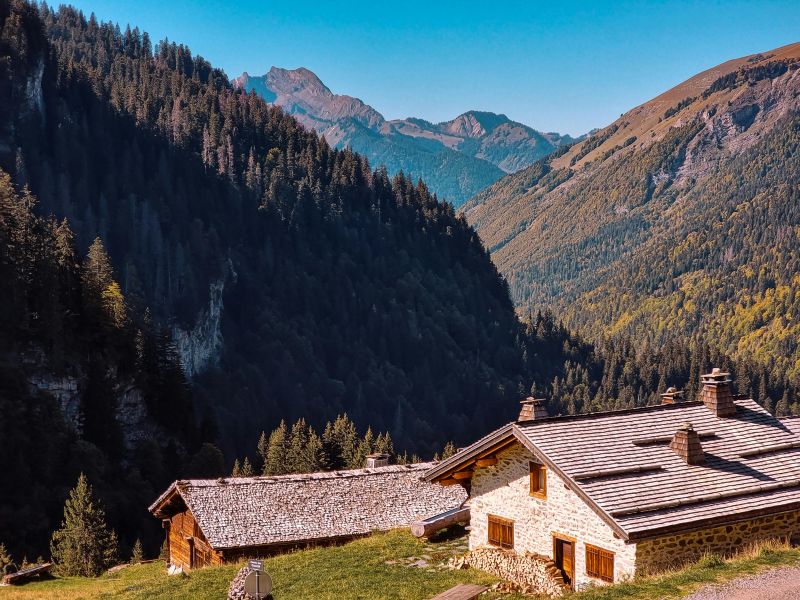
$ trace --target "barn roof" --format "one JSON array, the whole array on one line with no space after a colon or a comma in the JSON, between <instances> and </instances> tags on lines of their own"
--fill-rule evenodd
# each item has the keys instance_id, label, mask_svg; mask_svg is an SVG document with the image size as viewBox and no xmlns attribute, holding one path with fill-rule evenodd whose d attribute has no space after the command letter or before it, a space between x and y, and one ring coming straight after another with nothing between
<instances>
[{"instance_id":1,"label":"barn roof","mask_svg":"<svg viewBox=\"0 0 800 600\"><path fill-rule=\"evenodd\" d=\"M165 518L188 507L212 548L220 549L302 542L351 536L410 525L413 521L459 507L468 497L461 486L445 487L424 482L420 477L436 463L425 463L295 475L175 481L148 509L158 518Z\"/></svg>"},{"instance_id":2,"label":"barn roof","mask_svg":"<svg viewBox=\"0 0 800 600\"><path fill-rule=\"evenodd\" d=\"M521 443L553 470L624 539L633 540L771 513L800 508L800 422L782 422L750 399L736 399L736 415L729 417L718 417L701 402L688 402L609 412L510 423L436 466L425 476L428 481L439 481L466 467L477 458L514 442ZM668 444L679 427L689 421L700 436L705 461L702 465L688 465Z\"/></svg>"}]
</instances>

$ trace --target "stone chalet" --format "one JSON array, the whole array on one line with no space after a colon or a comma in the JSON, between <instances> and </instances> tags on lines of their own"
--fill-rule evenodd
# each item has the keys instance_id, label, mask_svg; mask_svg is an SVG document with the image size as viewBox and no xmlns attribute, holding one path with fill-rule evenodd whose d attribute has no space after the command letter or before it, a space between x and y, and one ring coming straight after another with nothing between
<instances>
[{"instance_id":1,"label":"stone chalet","mask_svg":"<svg viewBox=\"0 0 800 600\"><path fill-rule=\"evenodd\" d=\"M497 554L518 565L523 557L553 561L565 583L578 590L592 583L618 582L640 574L656 572L697 558L706 552L729 554L750 543L769 538L800 540L800 419L779 420L750 399L732 396L729 375L716 369L703 377L699 401L686 401L672 388L662 395L663 405L575 416L548 417L541 400L524 400L519 420L509 423L433 467L426 475L426 481L470 489L469 507L471 514L470 549L497 547Z\"/></svg>"},{"instance_id":2,"label":"stone chalet","mask_svg":"<svg viewBox=\"0 0 800 600\"><path fill-rule=\"evenodd\" d=\"M176 569L189 569L236 560L242 557L262 556L310 544L331 544L365 535L377 530L386 530L410 525L413 521L460 507L468 496L462 487L445 488L422 481L422 475L437 463L386 465L386 459L379 456L368 459L368 468L296 475L175 481L149 508L151 513L162 520L166 533L170 566Z\"/></svg>"}]
</instances>

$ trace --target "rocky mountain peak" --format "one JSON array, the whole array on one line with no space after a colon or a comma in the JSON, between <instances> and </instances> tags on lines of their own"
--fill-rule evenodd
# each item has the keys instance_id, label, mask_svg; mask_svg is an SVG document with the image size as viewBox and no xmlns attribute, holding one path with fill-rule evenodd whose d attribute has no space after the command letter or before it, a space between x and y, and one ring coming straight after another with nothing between
<instances>
[{"instance_id":1,"label":"rocky mountain peak","mask_svg":"<svg viewBox=\"0 0 800 600\"><path fill-rule=\"evenodd\" d=\"M440 124L442 130L447 133L461 137L475 138L485 136L498 126L502 124L511 122L507 115L481 111L469 111L460 115L451 121Z\"/></svg>"}]
</instances>

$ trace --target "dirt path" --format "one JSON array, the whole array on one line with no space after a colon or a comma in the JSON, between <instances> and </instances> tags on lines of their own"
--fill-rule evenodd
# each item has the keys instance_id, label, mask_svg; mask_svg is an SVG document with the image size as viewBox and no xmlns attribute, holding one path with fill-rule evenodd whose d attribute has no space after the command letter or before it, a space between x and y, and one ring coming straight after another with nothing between
<instances>
[{"instance_id":1,"label":"dirt path","mask_svg":"<svg viewBox=\"0 0 800 600\"><path fill-rule=\"evenodd\" d=\"M710 585L702 588L685 599L687 600L800 600L800 567L783 567L768 570L758 574L744 576L722 584Z\"/></svg>"}]
</instances>

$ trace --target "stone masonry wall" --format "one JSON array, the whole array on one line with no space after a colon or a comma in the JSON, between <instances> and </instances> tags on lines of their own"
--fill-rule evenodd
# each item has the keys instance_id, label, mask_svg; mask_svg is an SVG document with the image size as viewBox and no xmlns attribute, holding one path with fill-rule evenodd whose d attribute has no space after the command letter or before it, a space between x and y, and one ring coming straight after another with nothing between
<instances>
[{"instance_id":1,"label":"stone masonry wall","mask_svg":"<svg viewBox=\"0 0 800 600\"><path fill-rule=\"evenodd\" d=\"M795 542L800 541L800 511L778 515L768 516L743 522L692 532L661 537L640 542L636 548L637 574L648 574L679 566L697 559L706 553L724 555L730 555L750 544L770 539L787 539Z\"/></svg>"},{"instance_id":2,"label":"stone masonry wall","mask_svg":"<svg viewBox=\"0 0 800 600\"><path fill-rule=\"evenodd\" d=\"M488 545L487 516L491 514L514 521L514 548L518 553L531 552L549 557L553 557L553 533L577 539L575 553L575 588L581 589L589 585L603 583L586 575L585 556L585 544L588 543L614 553L615 583L630 578L635 574L636 546L615 538L610 527L585 504L555 473L548 469L546 485L547 499L541 499L529 496L529 462L534 459L533 455L519 443L497 454L497 465L478 469L473 476L470 501L471 515L470 550Z\"/></svg>"}]
</instances>

